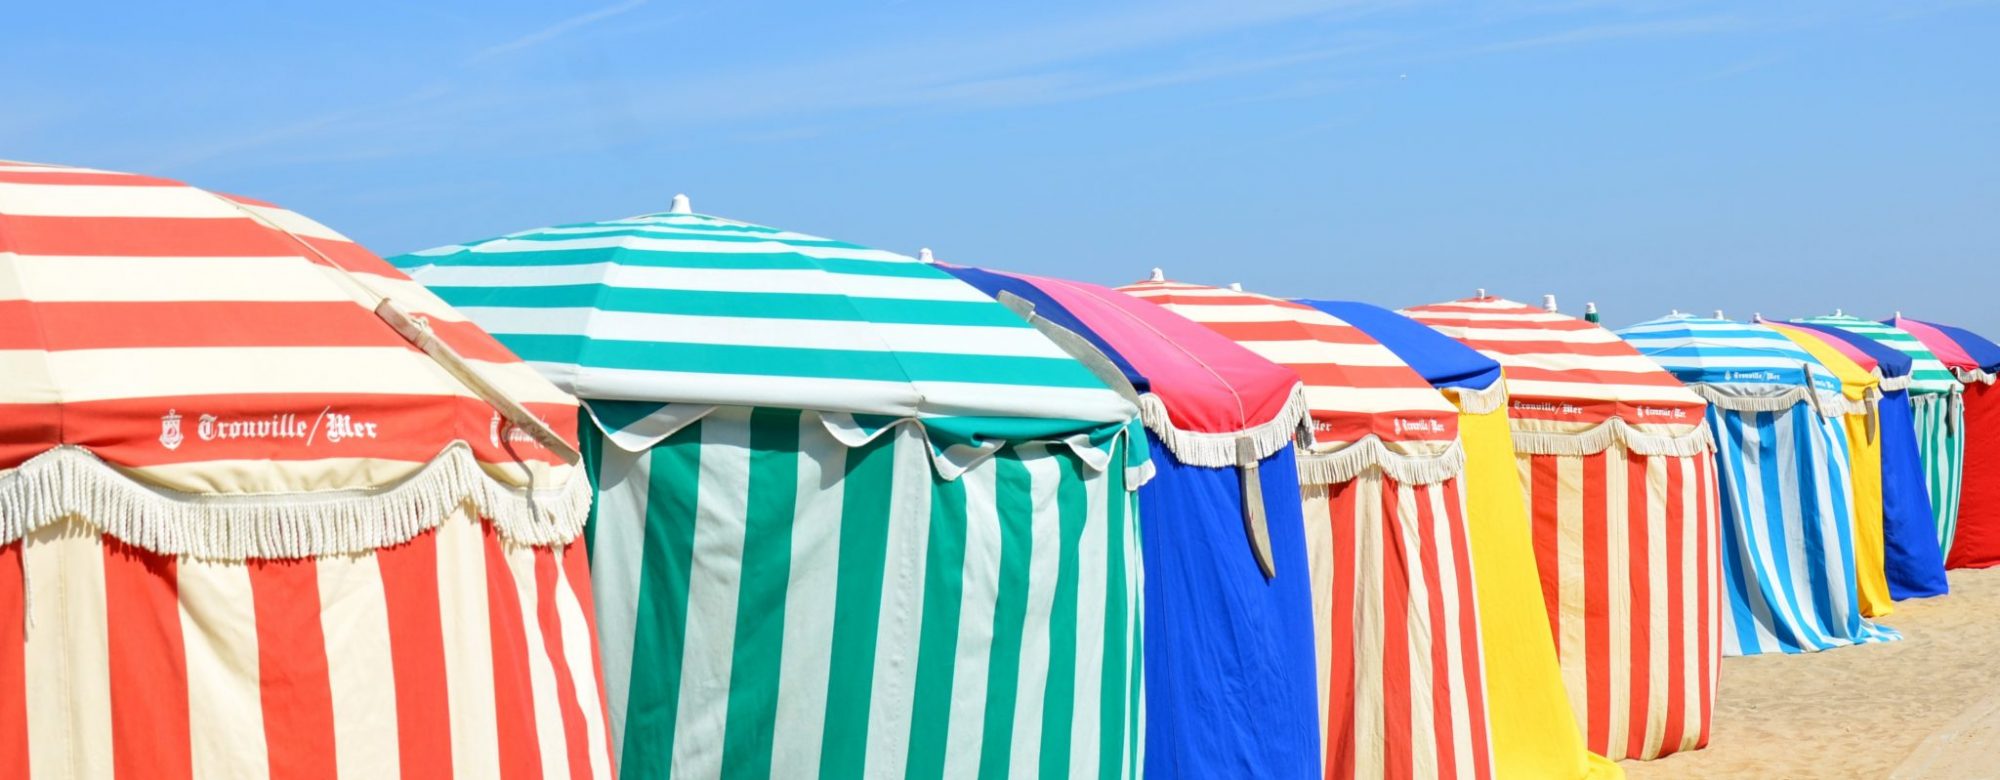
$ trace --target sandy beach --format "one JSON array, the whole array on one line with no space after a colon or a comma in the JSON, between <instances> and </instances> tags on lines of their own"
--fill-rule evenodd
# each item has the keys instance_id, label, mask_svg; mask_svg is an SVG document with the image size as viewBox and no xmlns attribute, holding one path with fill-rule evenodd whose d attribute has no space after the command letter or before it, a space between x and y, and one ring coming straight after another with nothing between
<instances>
[{"instance_id":1,"label":"sandy beach","mask_svg":"<svg viewBox=\"0 0 2000 780\"><path fill-rule=\"evenodd\" d=\"M1901 642L1797 656L1764 656L1724 659L1710 747L1653 762L1624 762L1630 780L1709 778L1894 778L1898 779L2000 777L2000 675L1994 675L1994 648L2000 641L2000 570L1950 571L1951 594L1937 599L1898 602L1895 613L1881 621L1904 634Z\"/></svg>"}]
</instances>

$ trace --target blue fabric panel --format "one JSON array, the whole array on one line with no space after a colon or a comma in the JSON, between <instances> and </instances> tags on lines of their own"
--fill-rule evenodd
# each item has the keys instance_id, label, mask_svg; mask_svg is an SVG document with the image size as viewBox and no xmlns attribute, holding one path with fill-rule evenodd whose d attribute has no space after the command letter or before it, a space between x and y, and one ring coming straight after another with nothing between
<instances>
[{"instance_id":1,"label":"blue fabric panel","mask_svg":"<svg viewBox=\"0 0 2000 780\"><path fill-rule=\"evenodd\" d=\"M1987 372L2000 372L2000 345L1974 332L1958 327L1925 321L1920 321L1937 329L1950 338Z\"/></svg>"},{"instance_id":2,"label":"blue fabric panel","mask_svg":"<svg viewBox=\"0 0 2000 780\"><path fill-rule=\"evenodd\" d=\"M940 264L935 267L956 277L991 297L998 299L1001 292L1008 292L1032 304L1036 314L1084 338L1110 359L1137 391L1142 394L1150 391L1150 381L1132 366L1111 344L1104 340L1071 312L1032 283L1026 280L977 268Z\"/></svg>"},{"instance_id":3,"label":"blue fabric panel","mask_svg":"<svg viewBox=\"0 0 2000 780\"><path fill-rule=\"evenodd\" d=\"M1910 355L1890 346L1883 344L1865 336L1853 333L1834 326L1800 322L1791 322L1786 324L1827 334L1854 346L1879 362L1882 375L1888 378L1906 376L1911 373L1915 361Z\"/></svg>"},{"instance_id":4,"label":"blue fabric panel","mask_svg":"<svg viewBox=\"0 0 2000 780\"><path fill-rule=\"evenodd\" d=\"M1145 568L1144 653L1146 713L1145 777L1158 779L1257 778L1284 780L1316 777L1320 771L1315 642L1308 563L1294 456L1290 447L1264 460L1258 469L1277 576L1267 582L1256 563L1242 520L1239 475L1235 468L1206 468L1182 464L1149 432L1157 476L1139 490Z\"/></svg>"},{"instance_id":5,"label":"blue fabric panel","mask_svg":"<svg viewBox=\"0 0 2000 780\"><path fill-rule=\"evenodd\" d=\"M1387 309L1360 302L1301 299L1297 302L1311 306L1351 324L1388 348L1436 387L1460 387L1481 390L1489 387L1502 376L1500 363L1417 321Z\"/></svg>"},{"instance_id":6,"label":"blue fabric panel","mask_svg":"<svg viewBox=\"0 0 2000 780\"><path fill-rule=\"evenodd\" d=\"M1885 394L1879 404L1884 513L1885 571L1892 598L1898 600L1946 594L1948 588L1926 478L1916 438L1912 407L1906 389Z\"/></svg>"}]
</instances>

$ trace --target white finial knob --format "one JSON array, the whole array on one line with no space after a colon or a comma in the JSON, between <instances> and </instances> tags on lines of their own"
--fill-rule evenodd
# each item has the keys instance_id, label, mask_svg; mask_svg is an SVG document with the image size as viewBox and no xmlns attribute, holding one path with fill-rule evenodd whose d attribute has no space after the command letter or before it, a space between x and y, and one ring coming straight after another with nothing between
<instances>
[{"instance_id":1,"label":"white finial knob","mask_svg":"<svg viewBox=\"0 0 2000 780\"><path fill-rule=\"evenodd\" d=\"M1555 312L1559 311L1555 294L1545 294L1543 297L1543 307L1546 311Z\"/></svg>"},{"instance_id":2,"label":"white finial knob","mask_svg":"<svg viewBox=\"0 0 2000 780\"><path fill-rule=\"evenodd\" d=\"M1232 291L1241 292L1244 291L1240 282L1233 282L1228 285L1228 288Z\"/></svg>"},{"instance_id":3,"label":"white finial knob","mask_svg":"<svg viewBox=\"0 0 2000 780\"><path fill-rule=\"evenodd\" d=\"M1477 288L1475 297L1482 300L1487 298L1488 296L1486 288Z\"/></svg>"},{"instance_id":4,"label":"white finial knob","mask_svg":"<svg viewBox=\"0 0 2000 780\"><path fill-rule=\"evenodd\" d=\"M1672 308L1674 309L1670 309L1670 316L1677 317L1681 316L1681 312L1676 308Z\"/></svg>"},{"instance_id":5,"label":"white finial knob","mask_svg":"<svg viewBox=\"0 0 2000 780\"><path fill-rule=\"evenodd\" d=\"M918 259L922 262L928 264L932 264L936 262L932 251L929 247L924 247L919 250Z\"/></svg>"},{"instance_id":6,"label":"white finial knob","mask_svg":"<svg viewBox=\"0 0 2000 780\"><path fill-rule=\"evenodd\" d=\"M1159 267L1155 267L1151 269L1149 280L1153 282L1163 282L1165 281L1163 269Z\"/></svg>"},{"instance_id":7,"label":"white finial knob","mask_svg":"<svg viewBox=\"0 0 2000 780\"><path fill-rule=\"evenodd\" d=\"M1753 322L1756 322L1760 323L1764 321L1764 319L1761 314L1761 312L1754 312L1753 315Z\"/></svg>"},{"instance_id":8,"label":"white finial knob","mask_svg":"<svg viewBox=\"0 0 2000 780\"><path fill-rule=\"evenodd\" d=\"M669 212L676 214L687 214L691 213L691 204L689 198L684 194L677 194L673 196Z\"/></svg>"},{"instance_id":9,"label":"white finial knob","mask_svg":"<svg viewBox=\"0 0 2000 780\"><path fill-rule=\"evenodd\" d=\"M1834 312L1834 317L1840 317L1844 316L1844 310L1840 308L1836 308Z\"/></svg>"},{"instance_id":10,"label":"white finial knob","mask_svg":"<svg viewBox=\"0 0 2000 780\"><path fill-rule=\"evenodd\" d=\"M1720 320L1727 319L1725 316L1724 311L1719 309L1713 311L1714 319Z\"/></svg>"},{"instance_id":11,"label":"white finial knob","mask_svg":"<svg viewBox=\"0 0 2000 780\"><path fill-rule=\"evenodd\" d=\"M1598 313L1597 305L1593 302L1587 302L1585 310L1587 314L1594 314Z\"/></svg>"},{"instance_id":12,"label":"white finial knob","mask_svg":"<svg viewBox=\"0 0 2000 780\"><path fill-rule=\"evenodd\" d=\"M1894 319L1899 320L1903 320L1903 312L1899 310L1894 313Z\"/></svg>"}]
</instances>

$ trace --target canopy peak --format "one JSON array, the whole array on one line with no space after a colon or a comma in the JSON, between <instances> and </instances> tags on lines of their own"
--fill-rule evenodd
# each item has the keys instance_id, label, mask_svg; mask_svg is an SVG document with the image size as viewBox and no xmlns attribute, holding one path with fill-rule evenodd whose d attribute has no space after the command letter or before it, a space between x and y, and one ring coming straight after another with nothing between
<instances>
[{"instance_id":1,"label":"canopy peak","mask_svg":"<svg viewBox=\"0 0 2000 780\"><path fill-rule=\"evenodd\" d=\"M677 194L672 197L669 213L677 214L688 214L692 213L690 200L686 194Z\"/></svg>"},{"instance_id":2,"label":"canopy peak","mask_svg":"<svg viewBox=\"0 0 2000 780\"><path fill-rule=\"evenodd\" d=\"M1155 267L1151 269L1149 281L1156 282L1164 282L1165 279L1162 267Z\"/></svg>"},{"instance_id":3,"label":"canopy peak","mask_svg":"<svg viewBox=\"0 0 2000 780\"><path fill-rule=\"evenodd\" d=\"M929 247L924 247L919 249L918 257L919 261L926 264L934 264L936 261L933 252Z\"/></svg>"}]
</instances>

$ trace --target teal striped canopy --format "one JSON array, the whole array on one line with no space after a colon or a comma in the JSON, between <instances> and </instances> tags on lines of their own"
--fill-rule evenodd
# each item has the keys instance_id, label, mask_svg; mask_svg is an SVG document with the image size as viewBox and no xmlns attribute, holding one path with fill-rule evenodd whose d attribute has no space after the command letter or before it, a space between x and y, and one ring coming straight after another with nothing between
<instances>
[{"instance_id":1,"label":"teal striped canopy","mask_svg":"<svg viewBox=\"0 0 2000 780\"><path fill-rule=\"evenodd\" d=\"M821 412L831 428L850 430L859 443L897 420L919 419L936 447L988 449L994 442L1104 435L1107 425L1132 420L1137 407L1013 311L958 279L911 257L832 240L677 210L673 212L546 228L404 255L390 261L443 298L588 406L599 424L623 446L643 449L717 406L775 407Z\"/></svg>"},{"instance_id":2,"label":"teal striped canopy","mask_svg":"<svg viewBox=\"0 0 2000 780\"><path fill-rule=\"evenodd\" d=\"M1801 322L1835 327L1870 339L1909 355L1913 362L1910 391L1913 395L1957 392L1962 386L1948 368L1914 335L1901 329L1878 322L1844 315L1832 315L1801 319Z\"/></svg>"}]
</instances>

